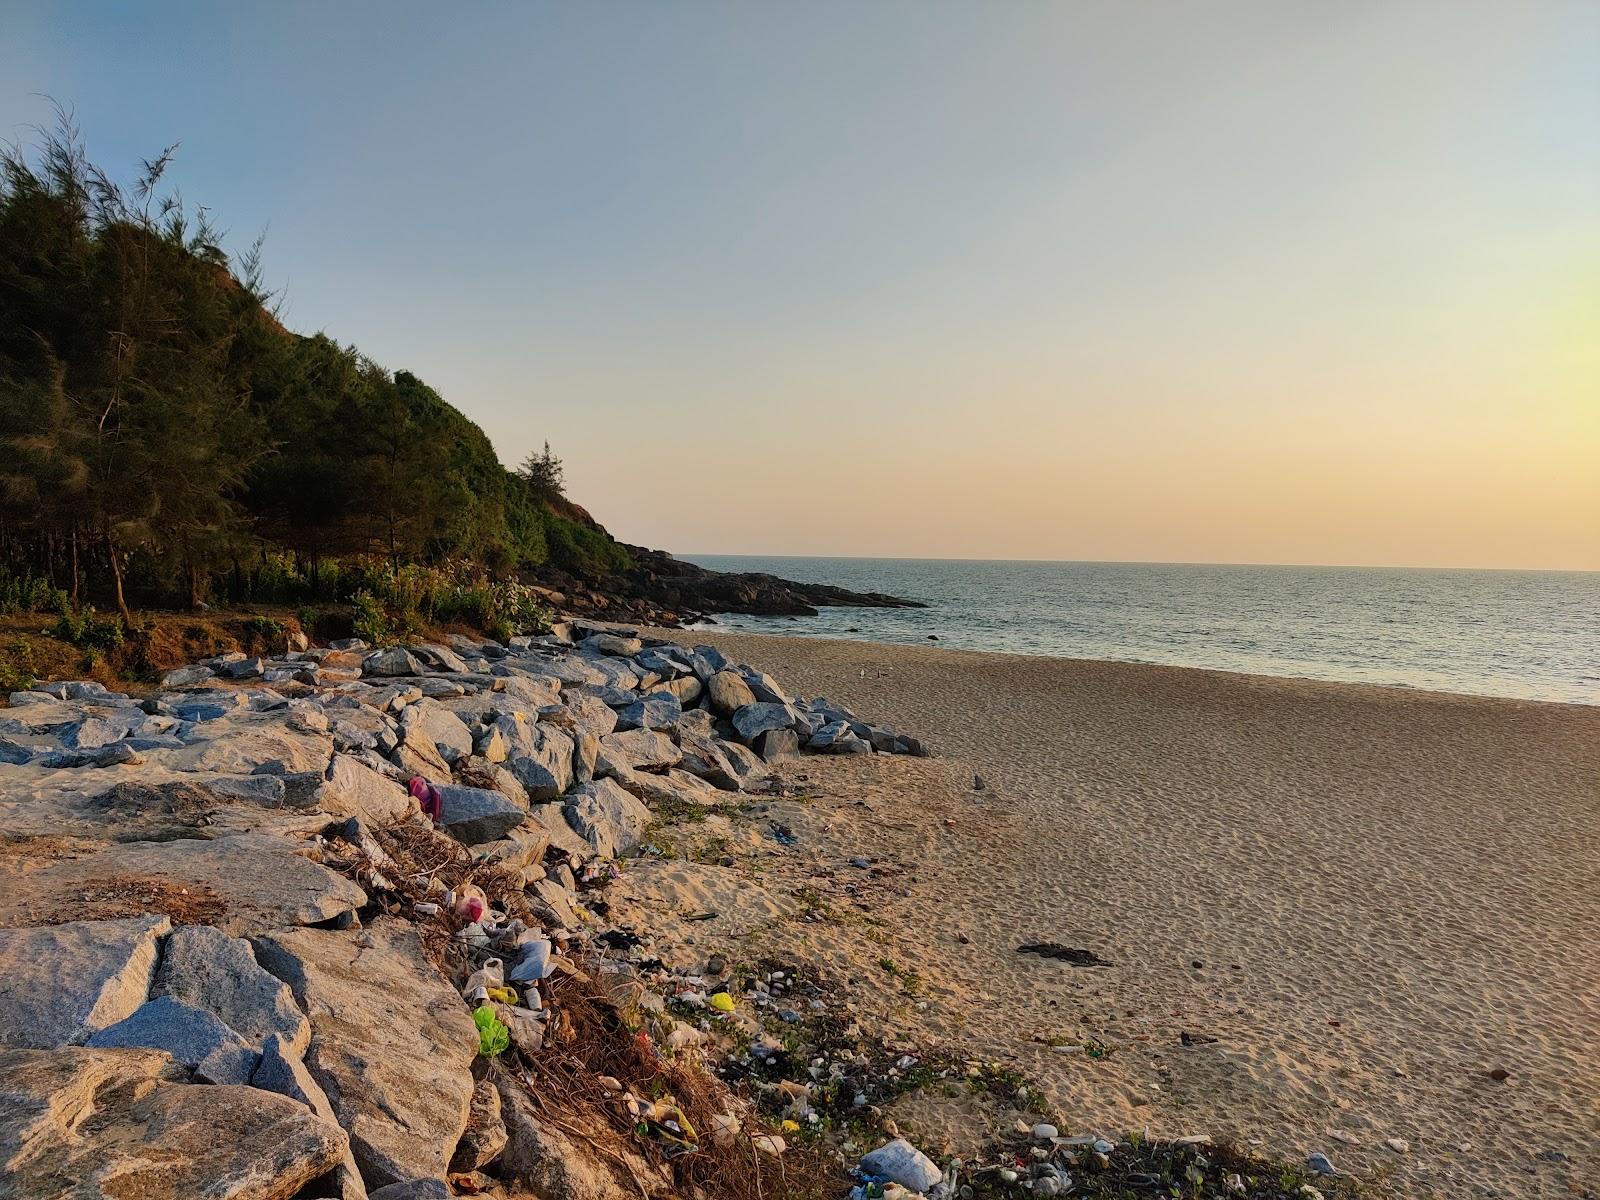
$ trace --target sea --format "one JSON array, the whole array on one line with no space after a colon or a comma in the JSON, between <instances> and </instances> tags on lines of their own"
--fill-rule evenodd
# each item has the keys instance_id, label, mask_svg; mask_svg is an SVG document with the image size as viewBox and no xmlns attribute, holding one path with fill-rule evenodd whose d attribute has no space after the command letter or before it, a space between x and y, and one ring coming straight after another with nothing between
<instances>
[{"instance_id":1,"label":"sea","mask_svg":"<svg viewBox=\"0 0 1600 1200\"><path fill-rule=\"evenodd\" d=\"M1571 572L1227 565L687 555L689 561L720 571L754 571L922 601L927 609L825 608L815 617L719 616L719 625L748 631L985 651L1147 663L1539 700L1600 704L1600 572Z\"/></svg>"}]
</instances>

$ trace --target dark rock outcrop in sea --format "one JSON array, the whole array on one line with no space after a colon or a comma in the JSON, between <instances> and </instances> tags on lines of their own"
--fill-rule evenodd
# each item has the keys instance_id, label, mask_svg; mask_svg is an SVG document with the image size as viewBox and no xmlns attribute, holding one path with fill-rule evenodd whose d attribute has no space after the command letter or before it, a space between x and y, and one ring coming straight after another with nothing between
<instances>
[{"instance_id":1,"label":"dark rock outcrop in sea","mask_svg":"<svg viewBox=\"0 0 1600 1200\"><path fill-rule=\"evenodd\" d=\"M577 616L600 616L672 626L713 614L730 613L771 616L813 616L823 607L924 608L922 602L877 592L857 592L831 585L798 582L759 572L717 572L677 558L664 551L620 543L633 563L627 571L587 579L548 566L537 571L535 582L546 590L553 606ZM584 524L609 538L610 534L579 506L563 499L557 507L563 517Z\"/></svg>"}]
</instances>

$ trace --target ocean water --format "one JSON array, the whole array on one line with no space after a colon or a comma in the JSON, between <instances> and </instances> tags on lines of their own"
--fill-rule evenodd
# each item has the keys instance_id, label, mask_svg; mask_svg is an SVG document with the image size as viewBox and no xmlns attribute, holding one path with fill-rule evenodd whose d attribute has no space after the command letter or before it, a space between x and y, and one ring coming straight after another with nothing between
<instances>
[{"instance_id":1,"label":"ocean water","mask_svg":"<svg viewBox=\"0 0 1600 1200\"><path fill-rule=\"evenodd\" d=\"M919 600L930 606L922 610L825 609L815 618L720 617L719 623L749 631L1180 666L1600 705L1600 573L1257 566L690 555L689 560L717 571L753 571Z\"/></svg>"}]
</instances>

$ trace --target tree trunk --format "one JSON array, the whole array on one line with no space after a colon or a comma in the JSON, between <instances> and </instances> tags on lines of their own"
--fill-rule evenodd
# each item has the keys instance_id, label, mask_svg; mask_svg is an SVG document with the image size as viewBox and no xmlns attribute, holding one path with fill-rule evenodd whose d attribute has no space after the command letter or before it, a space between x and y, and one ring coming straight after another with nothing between
<instances>
[{"instance_id":1,"label":"tree trunk","mask_svg":"<svg viewBox=\"0 0 1600 1200\"><path fill-rule=\"evenodd\" d=\"M111 536L108 532L105 537L105 542L114 583L115 599L119 615L125 623L131 624L132 618L125 599L123 572L123 565Z\"/></svg>"},{"instance_id":2,"label":"tree trunk","mask_svg":"<svg viewBox=\"0 0 1600 1200\"><path fill-rule=\"evenodd\" d=\"M81 572L79 556L78 529L75 521L71 528L70 544L71 562L71 575L70 598L75 608L78 604L80 597L80 582Z\"/></svg>"}]
</instances>

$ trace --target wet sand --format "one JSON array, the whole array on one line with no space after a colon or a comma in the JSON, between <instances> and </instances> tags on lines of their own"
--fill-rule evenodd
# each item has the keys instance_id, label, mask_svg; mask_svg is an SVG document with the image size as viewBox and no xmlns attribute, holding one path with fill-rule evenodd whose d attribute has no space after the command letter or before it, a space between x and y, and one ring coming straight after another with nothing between
<instances>
[{"instance_id":1,"label":"wet sand","mask_svg":"<svg viewBox=\"0 0 1600 1200\"><path fill-rule=\"evenodd\" d=\"M908 1038L942 1041L1026 1071L1076 1128L1226 1135L1300 1162L1313 1149L1400 1196L1573 1196L1600 1181L1600 709L1133 665L706 632L690 635L771 672L793 688L852 706L862 717L926 739L936 759L799 759L785 767L815 798L777 808L800 838L793 852L764 847L759 874L663 864L631 881L650 909L723 905L746 942L797 945ZM1090 949L1116 965L1090 970L1015 952L1036 940ZM896 987L877 966L885 955L918 972L918 987ZM846 918L796 923L813 892ZM959 1125L925 1113L923 1135L960 1143ZM886 871L851 875L852 855L881 859ZM1184 1047L1182 1032L1218 1040Z\"/></svg>"}]
</instances>

